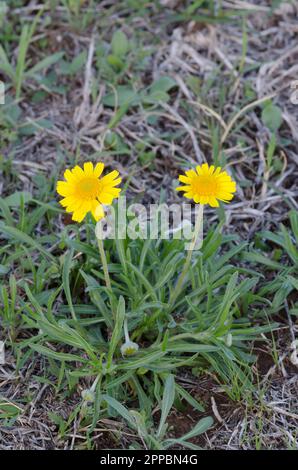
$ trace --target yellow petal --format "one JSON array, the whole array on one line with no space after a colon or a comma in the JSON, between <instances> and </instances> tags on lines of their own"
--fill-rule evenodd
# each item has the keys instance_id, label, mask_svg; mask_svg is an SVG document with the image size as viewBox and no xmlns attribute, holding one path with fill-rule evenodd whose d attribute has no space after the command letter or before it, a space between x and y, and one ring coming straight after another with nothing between
<instances>
[{"instance_id":1,"label":"yellow petal","mask_svg":"<svg viewBox=\"0 0 298 470\"><path fill-rule=\"evenodd\" d=\"M179 186L175 189L178 191L188 191L186 192L190 191L191 187L188 185L189 186L184 185L186 186Z\"/></svg>"},{"instance_id":2,"label":"yellow petal","mask_svg":"<svg viewBox=\"0 0 298 470\"><path fill-rule=\"evenodd\" d=\"M77 165L73 168L72 172L78 179L82 179L80 178L84 177L84 171Z\"/></svg>"},{"instance_id":3,"label":"yellow petal","mask_svg":"<svg viewBox=\"0 0 298 470\"><path fill-rule=\"evenodd\" d=\"M220 200L227 201L231 200L234 196L233 194L225 192L219 192L219 195L218 193L217 198Z\"/></svg>"},{"instance_id":4,"label":"yellow petal","mask_svg":"<svg viewBox=\"0 0 298 470\"><path fill-rule=\"evenodd\" d=\"M98 196L98 199L102 204L111 205L113 201L114 196L108 193L103 192L103 193Z\"/></svg>"},{"instance_id":5,"label":"yellow petal","mask_svg":"<svg viewBox=\"0 0 298 470\"><path fill-rule=\"evenodd\" d=\"M83 203L80 199L74 198L73 202L69 203L66 208L66 212L74 212L82 209Z\"/></svg>"},{"instance_id":6,"label":"yellow petal","mask_svg":"<svg viewBox=\"0 0 298 470\"><path fill-rule=\"evenodd\" d=\"M236 191L236 183L235 183L231 181L232 182L228 182L224 183L220 182L219 185L220 190L225 190L229 192L232 191Z\"/></svg>"},{"instance_id":7,"label":"yellow petal","mask_svg":"<svg viewBox=\"0 0 298 470\"><path fill-rule=\"evenodd\" d=\"M77 199L72 196L67 196L69 197L66 197L59 201L59 202L63 207L70 206L74 204L77 204Z\"/></svg>"},{"instance_id":8,"label":"yellow petal","mask_svg":"<svg viewBox=\"0 0 298 470\"><path fill-rule=\"evenodd\" d=\"M64 176L65 180L70 183L74 183L78 180L77 179L74 174L73 174L71 170L67 169L66 171L65 169Z\"/></svg>"},{"instance_id":9,"label":"yellow petal","mask_svg":"<svg viewBox=\"0 0 298 470\"><path fill-rule=\"evenodd\" d=\"M201 167L202 171L203 176L204 175L208 175L209 173L209 167L208 163L204 163L204 165L203 163Z\"/></svg>"},{"instance_id":10,"label":"yellow petal","mask_svg":"<svg viewBox=\"0 0 298 470\"><path fill-rule=\"evenodd\" d=\"M193 192L190 191L190 192L184 194L183 196L188 199L192 199L194 196Z\"/></svg>"},{"instance_id":11,"label":"yellow petal","mask_svg":"<svg viewBox=\"0 0 298 470\"><path fill-rule=\"evenodd\" d=\"M118 177L119 173L117 170L113 170L113 171L109 173L101 179L102 184L105 185L108 183L112 182L114 179Z\"/></svg>"},{"instance_id":12,"label":"yellow petal","mask_svg":"<svg viewBox=\"0 0 298 470\"><path fill-rule=\"evenodd\" d=\"M97 163L94 169L94 175L95 177L99 177L102 173L104 168L104 163L100 162L98 163Z\"/></svg>"},{"instance_id":13,"label":"yellow petal","mask_svg":"<svg viewBox=\"0 0 298 470\"><path fill-rule=\"evenodd\" d=\"M110 183L111 188L112 187L116 186L120 184L122 180L122 178L118 178L114 180Z\"/></svg>"},{"instance_id":14,"label":"yellow petal","mask_svg":"<svg viewBox=\"0 0 298 470\"><path fill-rule=\"evenodd\" d=\"M215 197L210 196L209 199L209 205L212 207L219 207L219 204Z\"/></svg>"},{"instance_id":15,"label":"yellow petal","mask_svg":"<svg viewBox=\"0 0 298 470\"><path fill-rule=\"evenodd\" d=\"M70 196L74 192L74 188L72 184L62 181L58 181L57 184L56 189L59 195L63 196L64 197Z\"/></svg>"},{"instance_id":16,"label":"yellow petal","mask_svg":"<svg viewBox=\"0 0 298 470\"><path fill-rule=\"evenodd\" d=\"M209 200L209 196L201 196L200 199L200 204L208 204Z\"/></svg>"},{"instance_id":17,"label":"yellow petal","mask_svg":"<svg viewBox=\"0 0 298 470\"><path fill-rule=\"evenodd\" d=\"M196 177L196 173L192 168L191 170L187 170L185 173L187 177L191 178Z\"/></svg>"},{"instance_id":18,"label":"yellow petal","mask_svg":"<svg viewBox=\"0 0 298 470\"><path fill-rule=\"evenodd\" d=\"M88 176L93 176L93 163L91 162L88 162L84 163L84 171L87 177Z\"/></svg>"},{"instance_id":19,"label":"yellow petal","mask_svg":"<svg viewBox=\"0 0 298 470\"><path fill-rule=\"evenodd\" d=\"M179 181L185 183L190 183L191 180L192 179L184 175L179 175Z\"/></svg>"},{"instance_id":20,"label":"yellow petal","mask_svg":"<svg viewBox=\"0 0 298 470\"><path fill-rule=\"evenodd\" d=\"M121 191L121 188L111 188L110 190L109 188L109 193L113 195L114 197L118 197Z\"/></svg>"},{"instance_id":21,"label":"yellow petal","mask_svg":"<svg viewBox=\"0 0 298 470\"><path fill-rule=\"evenodd\" d=\"M94 218L97 221L101 220L104 216L104 210L102 205L95 201L93 205L92 211L91 211Z\"/></svg>"},{"instance_id":22,"label":"yellow petal","mask_svg":"<svg viewBox=\"0 0 298 470\"><path fill-rule=\"evenodd\" d=\"M79 222L81 222L85 217L87 213L86 211L78 210L74 212L72 216L72 220Z\"/></svg>"},{"instance_id":23,"label":"yellow petal","mask_svg":"<svg viewBox=\"0 0 298 470\"><path fill-rule=\"evenodd\" d=\"M232 181L231 177L225 172L221 173L220 173L217 178L219 180L217 181L221 181L223 182L230 181L228 182Z\"/></svg>"},{"instance_id":24,"label":"yellow petal","mask_svg":"<svg viewBox=\"0 0 298 470\"><path fill-rule=\"evenodd\" d=\"M202 167L203 166L199 165L196 167L196 171L198 175L202 175L203 173Z\"/></svg>"},{"instance_id":25,"label":"yellow petal","mask_svg":"<svg viewBox=\"0 0 298 470\"><path fill-rule=\"evenodd\" d=\"M112 198L118 198L119 195L121 191L121 188L117 188L111 187L107 189L106 188L103 192L102 190L102 194L108 194L112 196L114 197Z\"/></svg>"}]
</instances>

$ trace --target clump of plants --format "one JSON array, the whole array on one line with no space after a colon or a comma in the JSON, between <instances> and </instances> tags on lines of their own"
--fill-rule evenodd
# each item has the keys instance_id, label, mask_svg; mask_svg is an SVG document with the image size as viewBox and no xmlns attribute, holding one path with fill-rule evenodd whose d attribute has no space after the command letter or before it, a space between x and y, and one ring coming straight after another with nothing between
<instances>
[{"instance_id":1,"label":"clump of plants","mask_svg":"<svg viewBox=\"0 0 298 470\"><path fill-rule=\"evenodd\" d=\"M118 171L114 170L104 176L104 163L87 163L64 172L64 180L57 183L57 191L62 197L61 204L72 217L73 224L66 225L63 233L38 241L32 236L11 225L9 209L2 204L7 221L1 227L7 242L28 248L28 261L32 268L30 249L38 251L44 259L32 278L25 274L19 284L11 274L9 290L2 288L1 297L4 305L3 320L18 358L18 368L22 367L31 356L36 353L46 358L48 367L42 380L52 385L56 392L67 397L80 390L81 399L72 416L77 417L89 436L101 418L120 417L150 449L165 449L177 444L196 449L196 445L188 441L212 426L212 417L202 417L190 432L179 438L167 438L167 421L169 414L174 408L181 410L191 407L200 413L204 413L204 404L185 388L180 379L182 373L198 377L205 371L212 373L224 384L231 398L237 399L253 386L250 365L255 359L249 350L250 342L275 326L252 326L250 319L259 306L267 302L255 289L261 275L243 265L235 267L234 258L245 249L246 244L233 235L225 235L222 230L223 222L209 228L203 237L203 206L219 207L220 202L230 202L236 190L236 185L228 174L220 168L204 164L188 171L178 178L183 185L176 188L197 205L194 233L186 251L183 239L132 239L127 237L104 240L100 235L107 209L119 197L121 180ZM51 417L65 433L66 423L57 415ZM16 290L21 288L24 294L16 309ZM22 330L22 341L15 341ZM138 449L138 438L131 445Z\"/></svg>"}]
</instances>

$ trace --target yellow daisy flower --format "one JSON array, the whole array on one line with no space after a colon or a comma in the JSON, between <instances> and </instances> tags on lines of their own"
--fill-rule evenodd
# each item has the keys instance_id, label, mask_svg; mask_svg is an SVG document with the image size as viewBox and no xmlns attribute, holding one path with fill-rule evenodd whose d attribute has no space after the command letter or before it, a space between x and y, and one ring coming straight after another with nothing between
<instances>
[{"instance_id":1,"label":"yellow daisy flower","mask_svg":"<svg viewBox=\"0 0 298 470\"><path fill-rule=\"evenodd\" d=\"M179 180L186 185L177 187L176 190L185 192L184 196L189 199L193 199L195 203L204 204L208 204L212 207L218 207L219 205L218 201L229 202L234 196L236 189L236 183L231 178L226 171L221 171L221 167L214 167L214 165L209 166L207 163L201 165L196 167L196 171L192 169L185 172L185 175L180 175Z\"/></svg>"},{"instance_id":2,"label":"yellow daisy flower","mask_svg":"<svg viewBox=\"0 0 298 470\"><path fill-rule=\"evenodd\" d=\"M102 205L111 205L114 198L118 198L121 189L114 187L120 184L121 180L118 176L119 172L115 170L100 178L104 168L104 164L100 162L93 167L93 162L86 162L83 169L77 165L72 170L67 169L64 173L64 177L66 181L57 181L57 193L64 197L59 203L66 208L66 212L73 212L72 220L79 222L83 220L88 212L91 212L96 221L104 217L104 210Z\"/></svg>"}]
</instances>

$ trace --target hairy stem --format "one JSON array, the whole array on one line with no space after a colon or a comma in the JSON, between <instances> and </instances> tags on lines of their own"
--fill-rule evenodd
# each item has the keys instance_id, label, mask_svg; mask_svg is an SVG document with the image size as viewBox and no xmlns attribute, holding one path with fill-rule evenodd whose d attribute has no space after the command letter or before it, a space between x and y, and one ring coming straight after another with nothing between
<instances>
[{"instance_id":1,"label":"hairy stem","mask_svg":"<svg viewBox=\"0 0 298 470\"><path fill-rule=\"evenodd\" d=\"M195 223L194 234L190 244L185 262L183 268L181 272L174 290L170 297L169 304L170 308L172 308L177 298L181 292L185 278L189 268L191 261L193 251L196 246L197 249L201 248L203 241L203 210L204 206L200 203L198 212ZM199 241L199 245L197 245L198 239Z\"/></svg>"},{"instance_id":2,"label":"hairy stem","mask_svg":"<svg viewBox=\"0 0 298 470\"><path fill-rule=\"evenodd\" d=\"M106 286L109 291L111 291L111 283L108 268L107 261L104 249L103 242L101 239L97 239L98 243L99 250L102 264L104 274L105 282Z\"/></svg>"}]
</instances>

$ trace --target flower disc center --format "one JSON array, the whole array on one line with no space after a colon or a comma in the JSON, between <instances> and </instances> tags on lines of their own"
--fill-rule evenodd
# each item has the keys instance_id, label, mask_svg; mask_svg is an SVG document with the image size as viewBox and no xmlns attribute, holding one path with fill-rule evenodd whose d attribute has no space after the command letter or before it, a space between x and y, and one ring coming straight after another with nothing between
<instances>
[{"instance_id":1,"label":"flower disc center","mask_svg":"<svg viewBox=\"0 0 298 470\"><path fill-rule=\"evenodd\" d=\"M98 195L100 192L101 186L101 182L96 178L88 177L90 178L85 178L80 181L77 186L77 190L79 194L79 196L83 198L84 199L96 199Z\"/></svg>"},{"instance_id":2,"label":"flower disc center","mask_svg":"<svg viewBox=\"0 0 298 470\"><path fill-rule=\"evenodd\" d=\"M199 175L194 178L194 179L192 183L193 188L193 192L196 194L204 196L213 196L216 194L217 188L217 183L215 178L211 175Z\"/></svg>"}]
</instances>

